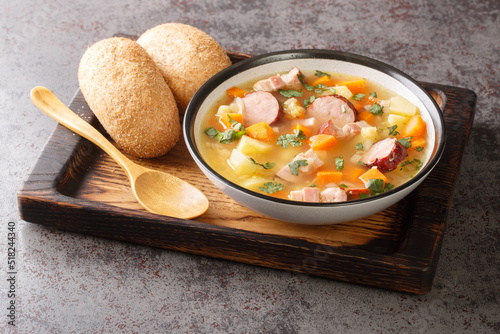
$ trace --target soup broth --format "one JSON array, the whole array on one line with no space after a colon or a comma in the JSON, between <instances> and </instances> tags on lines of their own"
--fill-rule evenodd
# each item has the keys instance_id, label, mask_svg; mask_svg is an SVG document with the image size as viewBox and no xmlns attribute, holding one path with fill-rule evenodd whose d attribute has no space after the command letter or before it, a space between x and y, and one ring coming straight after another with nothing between
<instances>
[{"instance_id":1,"label":"soup broth","mask_svg":"<svg viewBox=\"0 0 500 334\"><path fill-rule=\"evenodd\" d=\"M291 200L313 202L337 202L373 196L390 190L406 182L414 176L422 166L428 151L426 145L428 141L426 127L417 107L383 86L365 79L341 73L329 73L322 70L304 71L295 68L290 71L250 81L232 88L213 105L203 119L199 146L202 156L213 169L230 181L250 190L271 196Z\"/></svg>"}]
</instances>

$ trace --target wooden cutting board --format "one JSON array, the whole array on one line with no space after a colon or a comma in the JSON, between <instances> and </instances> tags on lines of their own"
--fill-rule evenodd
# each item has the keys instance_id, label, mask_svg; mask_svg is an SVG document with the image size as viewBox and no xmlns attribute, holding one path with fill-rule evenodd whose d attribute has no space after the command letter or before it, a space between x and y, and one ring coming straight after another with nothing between
<instances>
[{"instance_id":1,"label":"wooden cutting board","mask_svg":"<svg viewBox=\"0 0 500 334\"><path fill-rule=\"evenodd\" d=\"M131 159L142 165L166 171L190 182L206 194L210 202L210 208L204 215L194 220L187 220L155 215L144 210L134 199L127 179L121 168L96 146L60 125L56 126L36 164L18 192L18 201L21 218L27 221L69 231L251 264L303 273L327 278L422 295L431 289L462 158L472 125L476 101L475 93L466 89L430 83L420 83L431 93L443 110L447 129L447 146L440 162L422 184L406 198L387 209L364 219L342 224L323 226L308 226L278 221L254 212L238 204L218 190L202 173L191 158L182 139L166 156L155 159ZM104 132L83 98L79 90L68 107ZM233 62L248 58L247 55L228 52Z\"/></svg>"}]
</instances>

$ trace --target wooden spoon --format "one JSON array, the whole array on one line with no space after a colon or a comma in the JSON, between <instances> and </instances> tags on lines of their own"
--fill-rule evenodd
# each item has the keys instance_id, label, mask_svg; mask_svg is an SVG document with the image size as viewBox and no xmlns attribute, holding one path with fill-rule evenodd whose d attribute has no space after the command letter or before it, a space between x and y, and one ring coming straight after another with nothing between
<instances>
[{"instance_id":1,"label":"wooden spoon","mask_svg":"<svg viewBox=\"0 0 500 334\"><path fill-rule=\"evenodd\" d=\"M47 88L38 86L31 90L31 100L38 108L66 127L96 144L113 158L124 170L128 176L134 194L139 203L148 211L157 214L188 219L200 216L208 209L209 203L204 194L192 185L170 174L143 167L133 162L126 157L97 130L78 116L66 106Z\"/></svg>"}]
</instances>

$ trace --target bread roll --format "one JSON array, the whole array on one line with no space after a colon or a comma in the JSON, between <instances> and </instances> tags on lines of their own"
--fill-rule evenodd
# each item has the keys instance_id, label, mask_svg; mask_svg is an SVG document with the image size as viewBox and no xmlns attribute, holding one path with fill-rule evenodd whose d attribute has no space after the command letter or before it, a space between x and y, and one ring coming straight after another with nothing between
<instances>
[{"instance_id":1,"label":"bread roll","mask_svg":"<svg viewBox=\"0 0 500 334\"><path fill-rule=\"evenodd\" d=\"M176 23L167 23L151 28L141 35L137 42L146 49L158 66L172 91L177 102L180 112L184 113L191 99L197 90L212 76L223 69L231 65L231 61L222 47L210 36L197 28L187 25Z\"/></svg>"},{"instance_id":2,"label":"bread roll","mask_svg":"<svg viewBox=\"0 0 500 334\"><path fill-rule=\"evenodd\" d=\"M161 156L171 149L179 139L180 133L180 123L178 109L172 93L154 62L146 51L138 44L130 39L114 37L100 41L88 48L81 59L78 74L79 85L88 104L102 125L116 143L120 147L126 152L136 157L149 158Z\"/></svg>"}]
</instances>

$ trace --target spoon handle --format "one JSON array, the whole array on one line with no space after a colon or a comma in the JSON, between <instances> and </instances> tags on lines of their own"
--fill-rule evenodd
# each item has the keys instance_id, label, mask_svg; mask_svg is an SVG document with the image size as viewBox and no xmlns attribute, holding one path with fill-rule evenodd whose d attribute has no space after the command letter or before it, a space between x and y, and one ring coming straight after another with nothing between
<instances>
[{"instance_id":1,"label":"spoon handle","mask_svg":"<svg viewBox=\"0 0 500 334\"><path fill-rule=\"evenodd\" d=\"M126 157L112 144L97 130L91 125L82 119L65 105L48 89L39 85L31 90L31 101L41 110L61 124L97 145L113 158L120 166L130 174L133 172L133 166L130 160Z\"/></svg>"}]
</instances>

